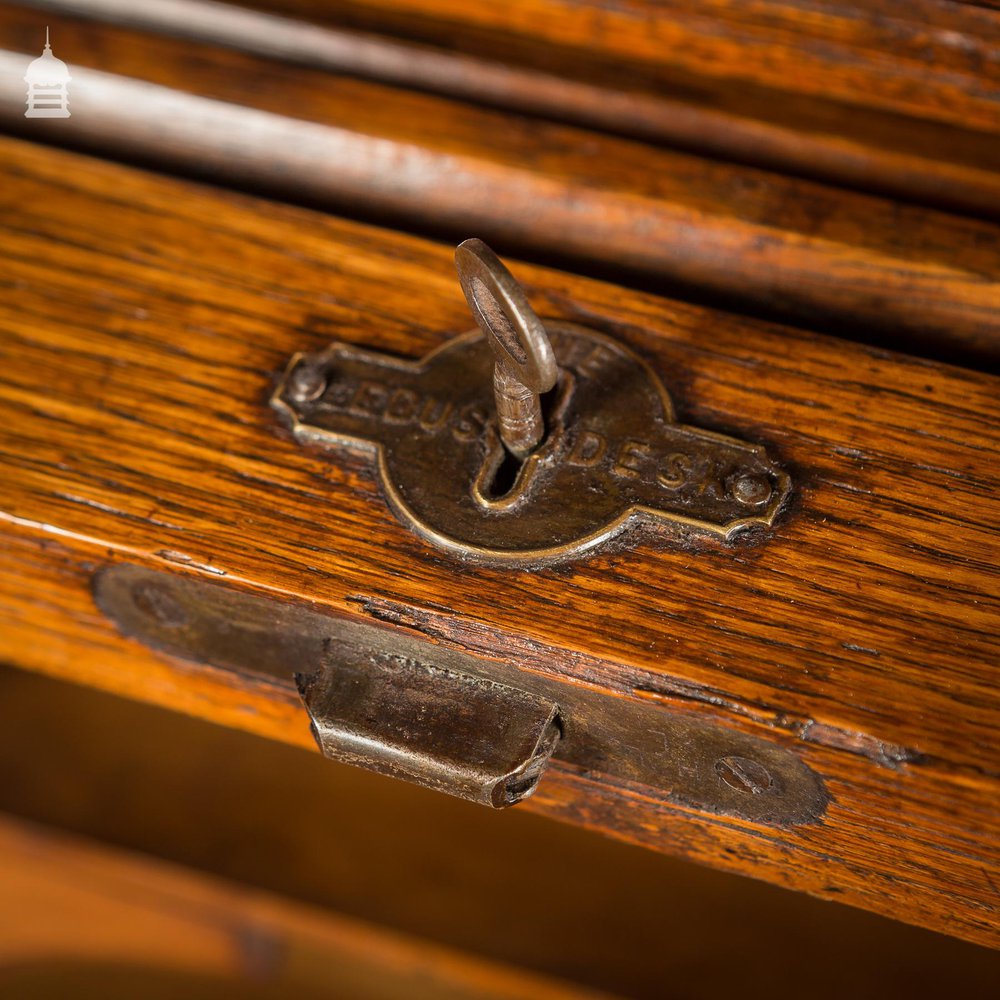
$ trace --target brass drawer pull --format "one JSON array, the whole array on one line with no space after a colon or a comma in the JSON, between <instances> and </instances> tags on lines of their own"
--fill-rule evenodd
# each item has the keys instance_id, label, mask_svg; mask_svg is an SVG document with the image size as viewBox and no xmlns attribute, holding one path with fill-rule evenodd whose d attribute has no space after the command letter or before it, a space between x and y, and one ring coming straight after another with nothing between
<instances>
[{"instance_id":1,"label":"brass drawer pull","mask_svg":"<svg viewBox=\"0 0 1000 1000\"><path fill-rule=\"evenodd\" d=\"M247 679L290 687L295 674L321 750L328 756L495 807L506 807L532 793L549 760L652 800L778 826L816 822L829 801L820 777L785 746L723 726L712 718L670 709L558 675L524 670L514 663L487 659L431 642L404 629L375 625L197 579L121 563L98 571L94 584L96 603L123 633L161 651Z\"/></svg>"},{"instance_id":2,"label":"brass drawer pull","mask_svg":"<svg viewBox=\"0 0 1000 1000\"><path fill-rule=\"evenodd\" d=\"M511 805L532 794L560 736L558 708L553 702L505 684L445 668L411 655L344 645L333 639L324 652L327 662L312 674L296 676L300 693L310 715L314 735L323 755L497 808Z\"/></svg>"}]
</instances>

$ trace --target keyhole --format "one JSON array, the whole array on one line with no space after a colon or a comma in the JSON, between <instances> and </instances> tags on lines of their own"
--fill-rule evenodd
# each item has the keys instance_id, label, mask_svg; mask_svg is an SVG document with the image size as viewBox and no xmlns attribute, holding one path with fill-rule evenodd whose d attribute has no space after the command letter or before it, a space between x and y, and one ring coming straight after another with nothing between
<instances>
[{"instance_id":1,"label":"keyhole","mask_svg":"<svg viewBox=\"0 0 1000 1000\"><path fill-rule=\"evenodd\" d=\"M503 457L486 483L485 496L490 500L501 500L512 491L525 462L504 448Z\"/></svg>"},{"instance_id":2,"label":"keyhole","mask_svg":"<svg viewBox=\"0 0 1000 1000\"><path fill-rule=\"evenodd\" d=\"M501 458L491 472L487 470L480 482L479 489L486 500L492 502L502 501L515 489L527 458L520 458L504 446ZM569 382L563 373L555 387L542 395L540 399L545 431L539 446L540 451L553 432L553 428L561 421L560 414L565 408L568 394Z\"/></svg>"}]
</instances>

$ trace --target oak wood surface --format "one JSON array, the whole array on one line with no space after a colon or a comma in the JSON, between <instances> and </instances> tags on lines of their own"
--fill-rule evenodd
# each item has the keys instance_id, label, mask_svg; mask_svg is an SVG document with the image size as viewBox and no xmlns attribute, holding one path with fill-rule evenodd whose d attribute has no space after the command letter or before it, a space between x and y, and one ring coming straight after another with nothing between
<instances>
[{"instance_id":1,"label":"oak wood surface","mask_svg":"<svg viewBox=\"0 0 1000 1000\"><path fill-rule=\"evenodd\" d=\"M535 672L569 678L672 712L692 713L790 748L823 777L832 800L820 823L781 830L703 812L557 764L528 805L535 810L662 850L982 942L996 942L998 555L998 380L515 263L540 314L589 324L627 342L663 374L683 420L764 443L793 475L795 497L765 541L728 544L695 537L682 546L651 532L633 546L540 572L495 571L466 565L420 542L387 511L368 463L302 450L280 431L266 403L272 380L292 352L342 339L415 358L470 325L447 248L300 210L220 193L51 149L3 140L0 406L4 541L0 579L0 655L12 663L304 745L308 727L290 686L248 681L155 654L120 636L95 608L88 590L93 569L118 559L161 566L383 622Z\"/></svg>"},{"instance_id":2,"label":"oak wood surface","mask_svg":"<svg viewBox=\"0 0 1000 1000\"><path fill-rule=\"evenodd\" d=\"M810 0L762 0L749 4L734 0L585 0L515 0L502 6L484 6L453 0L350 0L336 7L357 11L356 18L378 16L380 24L425 24L428 35L439 24L460 38L475 31L522 35L581 52L594 50L644 65L686 67L702 75L760 83L781 92L794 86L805 93L993 131L1000 122L996 94L986 87L995 66L998 20L992 12L974 10L938 0L863 0L851 3ZM284 12L342 18L342 12L316 0L265 0L260 6Z\"/></svg>"},{"instance_id":3,"label":"oak wood surface","mask_svg":"<svg viewBox=\"0 0 1000 1000\"><path fill-rule=\"evenodd\" d=\"M263 0L258 6L287 13L421 31L425 37L443 36L454 41L488 37L498 47L527 39L558 49L569 50L586 66L591 52L654 73L676 67L700 76L760 86L782 93L793 90L828 101L869 107L994 132L1000 124L998 96L989 86L995 79L1000 22L993 11L971 9L945 0L763 0L750 4L732 0L518 0L502 5L470 5L457 0L348 0L332 9L321 0Z\"/></svg>"},{"instance_id":4,"label":"oak wood surface","mask_svg":"<svg viewBox=\"0 0 1000 1000\"><path fill-rule=\"evenodd\" d=\"M329 70L348 72L669 144L756 165L996 217L999 205L996 88L999 14L945 2L759 2L583 3L566 0L521 0L496 6L428 1L318 4L311 0L266 0L256 8L172 0L36 0L33 7L140 25L186 37L204 39Z\"/></svg>"},{"instance_id":5,"label":"oak wood surface","mask_svg":"<svg viewBox=\"0 0 1000 1000\"><path fill-rule=\"evenodd\" d=\"M24 118L24 68L40 38L39 12L0 8L0 47L21 51L0 56L0 122L30 139L75 145L201 176L217 183L248 185L281 197L381 219L458 239L473 230L502 250L569 261L664 291L677 291L909 350L1000 367L1000 226L587 132L185 41L59 16L47 17L60 54L72 67L72 119L54 121Z\"/></svg>"},{"instance_id":6,"label":"oak wood surface","mask_svg":"<svg viewBox=\"0 0 1000 1000\"><path fill-rule=\"evenodd\" d=\"M223 881L154 859L117 851L0 814L0 989L8 997L101 996L107 998L162 998L183 996L203 1000L239 995L254 1000L272 1000L292 996L313 1000L595 1000L612 996L501 965Z\"/></svg>"},{"instance_id":7,"label":"oak wood surface","mask_svg":"<svg viewBox=\"0 0 1000 1000\"><path fill-rule=\"evenodd\" d=\"M496 961L642 1000L661 1000L668 983L670 1000L689 1000L737 992L745 1000L771 999L776 945L779 941L782 975L790 982L807 982L814 1000L873 994L885 1000L907 1000L920 994L972 996L987 994L1000 969L1000 954L959 940L635 847L517 809L498 813L403 782L393 781L269 740L20 670L0 669L0 810L177 863ZM830 964L831 952L850 959Z\"/></svg>"}]
</instances>

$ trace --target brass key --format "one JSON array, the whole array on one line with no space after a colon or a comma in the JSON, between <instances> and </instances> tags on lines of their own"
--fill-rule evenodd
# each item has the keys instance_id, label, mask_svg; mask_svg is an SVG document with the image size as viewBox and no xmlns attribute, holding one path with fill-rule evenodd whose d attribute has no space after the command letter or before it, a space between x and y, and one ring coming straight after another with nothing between
<instances>
[{"instance_id":1,"label":"brass key","mask_svg":"<svg viewBox=\"0 0 1000 1000\"><path fill-rule=\"evenodd\" d=\"M523 291L510 272L493 251L479 239L468 239L457 248L455 257L460 283L471 311L490 344L495 358L493 380L499 431L505 447L517 458L523 460L542 443L545 433L540 395L552 389L557 381L558 369L553 351L544 326L527 301Z\"/></svg>"}]
</instances>

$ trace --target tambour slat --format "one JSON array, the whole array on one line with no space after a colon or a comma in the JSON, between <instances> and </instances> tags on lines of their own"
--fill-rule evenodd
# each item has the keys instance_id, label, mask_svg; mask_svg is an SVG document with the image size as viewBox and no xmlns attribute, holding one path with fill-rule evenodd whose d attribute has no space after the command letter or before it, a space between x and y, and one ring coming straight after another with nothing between
<instances>
[{"instance_id":1,"label":"tambour slat","mask_svg":"<svg viewBox=\"0 0 1000 1000\"><path fill-rule=\"evenodd\" d=\"M626 4L589 0L523 0L491 5L439 0L353 0L333 6L313 0L262 0L246 5L201 4L198 0L33 0L32 7L143 26L193 39L205 39L334 71L349 72L623 134L673 144L717 156L996 218L1000 208L997 79L1000 11L943 0L761 0L752 5L734 0L631 0Z\"/></svg>"},{"instance_id":2,"label":"tambour slat","mask_svg":"<svg viewBox=\"0 0 1000 1000\"><path fill-rule=\"evenodd\" d=\"M1000 226L753 169L522 117L216 47L82 20L49 17L59 51L73 67L70 120L24 119L24 67L39 36L39 13L12 8L0 11L0 42L21 52L0 55L0 120L31 139L69 144L272 194L458 239L472 231L521 256L562 260L599 275L814 326L843 335L993 367L1000 359Z\"/></svg>"}]
</instances>

